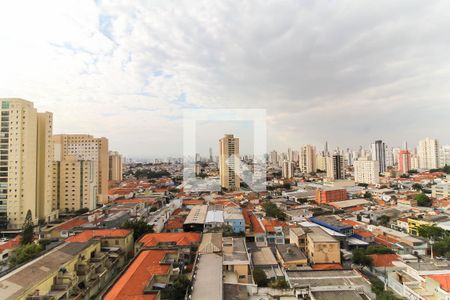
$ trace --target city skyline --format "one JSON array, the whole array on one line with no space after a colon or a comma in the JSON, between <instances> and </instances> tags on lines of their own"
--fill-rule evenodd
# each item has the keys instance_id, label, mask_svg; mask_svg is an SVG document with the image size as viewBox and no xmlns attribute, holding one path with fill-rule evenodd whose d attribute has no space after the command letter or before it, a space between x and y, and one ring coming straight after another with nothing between
<instances>
[{"instance_id":1,"label":"city skyline","mask_svg":"<svg viewBox=\"0 0 450 300\"><path fill-rule=\"evenodd\" d=\"M406 139L412 145L423 137L430 136L449 144L445 130L450 124L448 116L450 109L448 78L450 74L448 53L450 49L446 32L450 27L450 21L446 15L450 4L445 2L428 3L404 1L379 3L341 2L332 4L287 2L250 3L236 8L232 3L189 2L137 2L131 7L119 3L93 2L50 2L28 3L25 11L20 1L9 1L0 5L0 36L4 42L0 50L0 63L2 67L0 93L2 98L15 97L32 101L40 110L54 112L55 133L75 133L90 132L97 136L109 136L112 146L127 157L142 158L180 156L182 145L182 110L186 108L267 108L268 149L284 149L305 144L321 145L325 141L345 148L366 145L379 138L391 145L401 145ZM17 22L17 14L28 22Z\"/></svg>"}]
</instances>

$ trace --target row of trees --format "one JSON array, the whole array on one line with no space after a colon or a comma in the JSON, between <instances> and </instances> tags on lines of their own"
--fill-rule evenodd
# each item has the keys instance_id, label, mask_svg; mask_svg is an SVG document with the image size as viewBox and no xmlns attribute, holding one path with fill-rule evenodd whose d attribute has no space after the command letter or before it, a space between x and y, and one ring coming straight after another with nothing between
<instances>
[{"instance_id":1,"label":"row of trees","mask_svg":"<svg viewBox=\"0 0 450 300\"><path fill-rule=\"evenodd\" d=\"M444 256L450 259L450 234L445 230L435 225L423 225L418 228L418 235L429 239L433 239L435 242L433 248L434 255L439 256Z\"/></svg>"}]
</instances>

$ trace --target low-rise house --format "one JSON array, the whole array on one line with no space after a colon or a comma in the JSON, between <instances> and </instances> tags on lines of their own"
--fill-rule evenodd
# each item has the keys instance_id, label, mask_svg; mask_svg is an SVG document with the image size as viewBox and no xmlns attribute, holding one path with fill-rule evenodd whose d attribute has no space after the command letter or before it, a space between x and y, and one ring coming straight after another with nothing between
<instances>
[{"instance_id":1,"label":"low-rise house","mask_svg":"<svg viewBox=\"0 0 450 300\"><path fill-rule=\"evenodd\" d=\"M70 237L65 240L66 242L75 243L86 242L92 240L100 240L102 248L118 248L122 250L128 257L132 257L134 248L133 233L131 230L121 229L101 229L97 230L87 230Z\"/></svg>"},{"instance_id":2,"label":"low-rise house","mask_svg":"<svg viewBox=\"0 0 450 300\"><path fill-rule=\"evenodd\" d=\"M292 227L294 228L289 228L290 244L295 244L301 250L305 253L306 253L306 233L302 228L298 227Z\"/></svg>"},{"instance_id":3,"label":"low-rise house","mask_svg":"<svg viewBox=\"0 0 450 300\"><path fill-rule=\"evenodd\" d=\"M240 238L225 237L223 240L223 247L222 245L223 258L224 282L229 283L252 283L252 279L250 275L250 260L249 255L246 244L244 238Z\"/></svg>"},{"instance_id":4,"label":"low-rise house","mask_svg":"<svg viewBox=\"0 0 450 300\"><path fill-rule=\"evenodd\" d=\"M240 207L228 206L227 205L224 209L224 220L225 224L229 225L234 233L244 233L245 231L245 220Z\"/></svg>"},{"instance_id":5,"label":"low-rise house","mask_svg":"<svg viewBox=\"0 0 450 300\"><path fill-rule=\"evenodd\" d=\"M135 244L135 254L144 249L168 249L179 250L181 259L187 264L189 264L193 262L196 252L201 241L201 234L194 232L181 232L177 233L152 233L146 234L139 239Z\"/></svg>"},{"instance_id":6,"label":"low-rise house","mask_svg":"<svg viewBox=\"0 0 450 300\"><path fill-rule=\"evenodd\" d=\"M325 215L323 216L319 216L311 218L310 217L310 221L317 224L347 236L352 236L353 234L353 226L349 225L346 224L340 221L340 219L333 215Z\"/></svg>"},{"instance_id":7,"label":"low-rise house","mask_svg":"<svg viewBox=\"0 0 450 300\"><path fill-rule=\"evenodd\" d=\"M113 249L102 251L101 243L97 240L91 240L84 242L65 243L60 245L48 252L10 272L6 275L0 278L1 294L1 299L67 299L94 298L122 268L125 263L124 253Z\"/></svg>"},{"instance_id":8,"label":"low-rise house","mask_svg":"<svg viewBox=\"0 0 450 300\"><path fill-rule=\"evenodd\" d=\"M123 299L160 299L160 293L173 282L174 277L179 274L179 270L174 268L174 264L178 263L179 257L177 250L169 250L143 250L132 262L126 270L108 290L103 298L104 300Z\"/></svg>"},{"instance_id":9,"label":"low-rise house","mask_svg":"<svg viewBox=\"0 0 450 300\"><path fill-rule=\"evenodd\" d=\"M294 269L308 265L308 260L304 253L294 244L280 244L276 246L276 253L281 265L285 269Z\"/></svg>"},{"instance_id":10,"label":"low-rise house","mask_svg":"<svg viewBox=\"0 0 450 300\"><path fill-rule=\"evenodd\" d=\"M315 264L326 264L331 263L333 264L341 262L340 255L340 242L328 234L322 229L318 227L309 227L307 231L307 252L308 258L310 263Z\"/></svg>"},{"instance_id":11,"label":"low-rise house","mask_svg":"<svg viewBox=\"0 0 450 300\"><path fill-rule=\"evenodd\" d=\"M274 255L270 247L263 247L256 250L257 251L253 251L251 257L252 257L253 267L260 269L264 271L268 279L284 278L284 276Z\"/></svg>"}]
</instances>

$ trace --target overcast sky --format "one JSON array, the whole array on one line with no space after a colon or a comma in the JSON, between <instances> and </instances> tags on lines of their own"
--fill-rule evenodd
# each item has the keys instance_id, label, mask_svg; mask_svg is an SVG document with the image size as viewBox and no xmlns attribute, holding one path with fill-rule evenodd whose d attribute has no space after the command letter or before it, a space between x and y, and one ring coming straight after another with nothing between
<instances>
[{"instance_id":1,"label":"overcast sky","mask_svg":"<svg viewBox=\"0 0 450 300\"><path fill-rule=\"evenodd\" d=\"M350 147L365 146L379 137L395 147L406 140L414 146L421 137L437 137L443 143L450 143L450 1L278 1L168 1L60 1L14 1L0 2L0 98L18 97L33 101L38 110L54 112L55 133L89 133L110 138L110 147L130 157L176 156L182 153L182 110L188 108L267 108L268 148L283 150L309 143L322 147L327 139L332 146ZM204 126L201 134L211 138L198 148L207 149L232 127Z\"/></svg>"}]
</instances>

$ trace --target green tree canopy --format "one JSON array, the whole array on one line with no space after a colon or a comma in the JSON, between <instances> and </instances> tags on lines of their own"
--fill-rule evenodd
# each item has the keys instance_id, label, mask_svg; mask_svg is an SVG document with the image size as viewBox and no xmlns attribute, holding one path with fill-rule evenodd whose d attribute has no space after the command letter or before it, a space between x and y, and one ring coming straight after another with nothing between
<instances>
[{"instance_id":1,"label":"green tree canopy","mask_svg":"<svg viewBox=\"0 0 450 300\"><path fill-rule=\"evenodd\" d=\"M255 268L253 272L253 277L254 281L258 286L259 287L267 287L269 282L267 277L264 271L258 268Z\"/></svg>"},{"instance_id":2,"label":"green tree canopy","mask_svg":"<svg viewBox=\"0 0 450 300\"><path fill-rule=\"evenodd\" d=\"M31 210L28 210L26 216L23 226L22 239L21 243L25 245L26 244L32 243L33 239L34 229L34 227L32 219L32 214Z\"/></svg>"},{"instance_id":3,"label":"green tree canopy","mask_svg":"<svg viewBox=\"0 0 450 300\"><path fill-rule=\"evenodd\" d=\"M11 267L18 265L31 260L37 257L42 250L43 249L41 245L33 243L27 243L29 244L24 244L19 246L13 251L11 256L8 261Z\"/></svg>"},{"instance_id":4,"label":"green tree canopy","mask_svg":"<svg viewBox=\"0 0 450 300\"><path fill-rule=\"evenodd\" d=\"M154 233L153 226L148 224L143 220L135 220L131 221L129 220L121 227L124 229L129 229L133 230L133 235L134 241L136 241L143 235L147 233Z\"/></svg>"},{"instance_id":5,"label":"green tree canopy","mask_svg":"<svg viewBox=\"0 0 450 300\"><path fill-rule=\"evenodd\" d=\"M267 201L263 204L263 208L266 214L266 216L276 218L283 221L286 220L286 216L284 212L273 203L269 201Z\"/></svg>"},{"instance_id":6,"label":"green tree canopy","mask_svg":"<svg viewBox=\"0 0 450 300\"><path fill-rule=\"evenodd\" d=\"M426 207L431 207L432 203L432 201L426 194L422 193L415 195L415 200L417 201L417 205L419 206Z\"/></svg>"}]
</instances>

